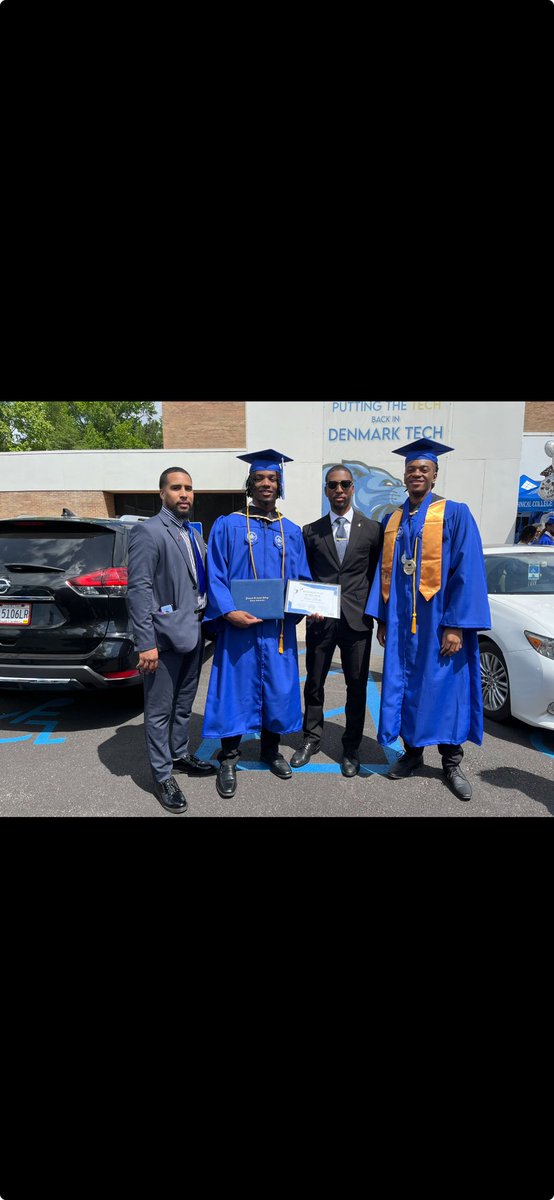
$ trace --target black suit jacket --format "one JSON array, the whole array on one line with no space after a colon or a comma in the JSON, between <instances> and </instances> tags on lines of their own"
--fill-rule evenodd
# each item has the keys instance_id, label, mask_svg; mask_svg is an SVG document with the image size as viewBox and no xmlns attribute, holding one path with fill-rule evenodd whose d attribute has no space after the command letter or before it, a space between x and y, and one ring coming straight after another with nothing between
<instances>
[{"instance_id":1,"label":"black suit jacket","mask_svg":"<svg viewBox=\"0 0 554 1200\"><path fill-rule=\"evenodd\" d=\"M341 567L336 548L330 514L304 527L303 532L309 566L314 580L326 584L341 584L341 611L349 626L359 632L373 628L373 619L364 613L370 589L379 559L383 541L383 531L379 522L367 518L354 508L351 530L347 550Z\"/></svg>"}]
</instances>

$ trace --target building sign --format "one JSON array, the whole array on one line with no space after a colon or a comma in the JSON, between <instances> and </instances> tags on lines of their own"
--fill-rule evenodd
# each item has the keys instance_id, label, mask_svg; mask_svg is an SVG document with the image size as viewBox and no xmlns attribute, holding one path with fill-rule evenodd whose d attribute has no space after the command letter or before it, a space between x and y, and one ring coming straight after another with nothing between
<instances>
[{"instance_id":1,"label":"building sign","mask_svg":"<svg viewBox=\"0 0 554 1200\"><path fill-rule=\"evenodd\" d=\"M323 454L322 516L329 511L329 503L324 492L324 479L329 466L341 461L351 471L356 484L355 505L368 517L379 520L405 502L407 494L403 485L404 459L393 454L395 450L414 440L425 437L450 445L450 436L453 414L453 401L403 401L381 400L356 401L339 400L324 402Z\"/></svg>"}]
</instances>

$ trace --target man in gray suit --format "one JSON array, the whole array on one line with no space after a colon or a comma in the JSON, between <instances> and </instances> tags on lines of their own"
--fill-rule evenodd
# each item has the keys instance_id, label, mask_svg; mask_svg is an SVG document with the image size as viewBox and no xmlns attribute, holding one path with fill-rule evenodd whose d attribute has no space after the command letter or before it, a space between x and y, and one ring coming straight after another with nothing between
<instances>
[{"instance_id":1,"label":"man in gray suit","mask_svg":"<svg viewBox=\"0 0 554 1200\"><path fill-rule=\"evenodd\" d=\"M162 473L159 484L162 507L158 515L136 526L131 535L129 551L127 600L139 656L138 668L144 673L144 704L146 745L154 780L154 794L165 809L173 813L185 813L187 802L173 774L174 769L196 775L213 774L215 767L189 754L189 724L201 670L203 642L200 625L207 600L205 565L206 548L202 539L191 527L188 519L194 503L192 477L180 467L171 467Z\"/></svg>"}]
</instances>

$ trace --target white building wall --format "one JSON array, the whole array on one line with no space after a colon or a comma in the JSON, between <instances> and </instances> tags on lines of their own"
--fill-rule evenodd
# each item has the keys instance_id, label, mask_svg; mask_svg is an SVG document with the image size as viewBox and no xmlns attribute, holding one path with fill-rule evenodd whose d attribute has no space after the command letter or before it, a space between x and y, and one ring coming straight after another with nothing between
<instances>
[{"instance_id":1,"label":"white building wall","mask_svg":"<svg viewBox=\"0 0 554 1200\"><path fill-rule=\"evenodd\" d=\"M419 434L414 429L442 429L439 439L455 448L455 453L446 455L440 461L438 493L469 505L480 528L485 545L513 541L522 453L525 402L447 401L422 407L418 402L363 402L380 407L348 409L350 402L292 401L249 401L246 406L247 446L221 450L138 450L0 453L0 491L99 490L116 493L156 492L160 473L169 465L181 465L191 472L196 489L201 492L240 491L248 468L235 455L272 446L295 460L286 467L286 497L283 503L283 513L301 525L318 517L321 512L322 469L325 464L345 460L358 462L361 471L375 466L401 480L404 460L392 451Z\"/></svg>"}]
</instances>

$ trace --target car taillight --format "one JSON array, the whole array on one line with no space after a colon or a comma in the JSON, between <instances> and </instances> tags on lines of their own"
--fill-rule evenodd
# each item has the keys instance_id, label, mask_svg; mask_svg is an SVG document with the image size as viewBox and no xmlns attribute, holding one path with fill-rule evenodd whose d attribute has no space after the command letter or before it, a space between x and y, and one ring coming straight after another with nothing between
<instances>
[{"instance_id":1,"label":"car taillight","mask_svg":"<svg viewBox=\"0 0 554 1200\"><path fill-rule=\"evenodd\" d=\"M138 669L131 670L120 672L111 672L105 674L105 678L111 680L123 679L132 677L136 677L140 675Z\"/></svg>"},{"instance_id":2,"label":"car taillight","mask_svg":"<svg viewBox=\"0 0 554 1200\"><path fill-rule=\"evenodd\" d=\"M126 566L116 568L107 568L68 579L66 584L79 594L90 596L125 595L127 591L128 573Z\"/></svg>"}]
</instances>

